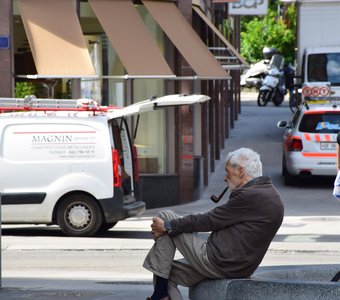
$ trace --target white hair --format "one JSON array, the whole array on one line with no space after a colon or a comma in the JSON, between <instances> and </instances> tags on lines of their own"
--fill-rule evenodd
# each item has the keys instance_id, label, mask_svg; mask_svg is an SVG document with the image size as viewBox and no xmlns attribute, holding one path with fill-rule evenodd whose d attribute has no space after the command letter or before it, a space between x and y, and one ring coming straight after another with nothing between
<instances>
[{"instance_id":1,"label":"white hair","mask_svg":"<svg viewBox=\"0 0 340 300\"><path fill-rule=\"evenodd\" d=\"M241 167L244 171L249 177L254 178L261 176L262 176L262 163L261 163L259 154L248 148L241 148L236 150L229 153L228 154L226 158L226 164L230 165L234 168Z\"/></svg>"}]
</instances>

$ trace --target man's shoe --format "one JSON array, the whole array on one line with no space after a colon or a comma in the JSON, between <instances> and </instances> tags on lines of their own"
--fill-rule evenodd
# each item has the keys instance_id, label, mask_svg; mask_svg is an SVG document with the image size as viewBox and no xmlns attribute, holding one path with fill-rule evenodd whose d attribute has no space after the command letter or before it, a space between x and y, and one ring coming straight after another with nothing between
<instances>
[{"instance_id":1,"label":"man's shoe","mask_svg":"<svg viewBox=\"0 0 340 300\"><path fill-rule=\"evenodd\" d=\"M166 297L159 299L161 300L170 300L172 299L168 296ZM146 300L152 300L149 296Z\"/></svg>"}]
</instances>

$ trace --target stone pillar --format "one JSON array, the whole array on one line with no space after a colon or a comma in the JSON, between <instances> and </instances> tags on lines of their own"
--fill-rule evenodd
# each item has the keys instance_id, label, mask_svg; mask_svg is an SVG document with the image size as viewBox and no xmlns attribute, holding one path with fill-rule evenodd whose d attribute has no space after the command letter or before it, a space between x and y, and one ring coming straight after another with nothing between
<instances>
[{"instance_id":1,"label":"stone pillar","mask_svg":"<svg viewBox=\"0 0 340 300\"><path fill-rule=\"evenodd\" d=\"M72 80L71 78L72 94L72 98L75 99L80 98L81 96L81 80L77 78L73 78ZM76 0L75 5L76 5L76 9L78 17L80 16L80 0Z\"/></svg>"},{"instance_id":2,"label":"stone pillar","mask_svg":"<svg viewBox=\"0 0 340 300\"><path fill-rule=\"evenodd\" d=\"M14 63L13 46L13 17L12 0L1 0L0 19L0 30L1 44L0 53L0 97L13 97L14 91L14 71L13 67ZM8 49L6 46L7 37L8 39Z\"/></svg>"},{"instance_id":3,"label":"stone pillar","mask_svg":"<svg viewBox=\"0 0 340 300\"><path fill-rule=\"evenodd\" d=\"M178 167L179 174L180 196L180 203L184 203L193 201L194 177L194 153L193 134L194 136L193 127L193 111L191 107L187 106L178 108L177 131L179 158L178 156L179 163ZM178 0L178 8L190 24L192 23L192 0ZM181 57L179 65L179 72L180 76L192 76L193 74L190 67L185 60ZM178 87L180 93L193 93L193 82L190 80L181 80Z\"/></svg>"}]
</instances>

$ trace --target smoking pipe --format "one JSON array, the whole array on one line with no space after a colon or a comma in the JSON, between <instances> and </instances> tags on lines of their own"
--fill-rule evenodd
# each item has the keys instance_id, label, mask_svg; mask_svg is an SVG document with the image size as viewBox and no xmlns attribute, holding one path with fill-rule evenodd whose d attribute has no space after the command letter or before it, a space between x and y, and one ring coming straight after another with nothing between
<instances>
[{"instance_id":1,"label":"smoking pipe","mask_svg":"<svg viewBox=\"0 0 340 300\"><path fill-rule=\"evenodd\" d=\"M219 196L213 195L209 198L213 201L213 202L218 203L227 191L229 187L228 185Z\"/></svg>"}]
</instances>

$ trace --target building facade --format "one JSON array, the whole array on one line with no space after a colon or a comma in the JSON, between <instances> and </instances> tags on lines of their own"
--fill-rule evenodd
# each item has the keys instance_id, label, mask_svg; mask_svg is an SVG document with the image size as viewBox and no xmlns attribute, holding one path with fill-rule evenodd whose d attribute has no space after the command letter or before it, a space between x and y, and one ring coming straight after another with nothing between
<instances>
[{"instance_id":1,"label":"building facade","mask_svg":"<svg viewBox=\"0 0 340 300\"><path fill-rule=\"evenodd\" d=\"M149 0L144 1L120 0L2 0L2 8L0 12L0 37L9 40L9 48L0 48L0 97L22 96L26 88L31 88L40 98L90 98L98 101L103 105L124 106L157 96L178 93L201 93L211 97L211 101L205 104L155 111L129 119L129 125L135 134L132 138L137 147L143 199L149 208L166 206L189 202L198 198L202 190L209 182L209 175L214 171L216 160L222 159L220 153L240 111L240 73L247 64L239 54L239 19L228 17L227 3L194 0L163 1Z\"/></svg>"}]
</instances>

